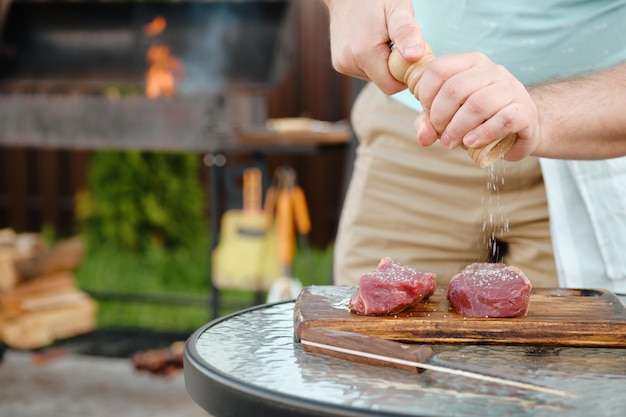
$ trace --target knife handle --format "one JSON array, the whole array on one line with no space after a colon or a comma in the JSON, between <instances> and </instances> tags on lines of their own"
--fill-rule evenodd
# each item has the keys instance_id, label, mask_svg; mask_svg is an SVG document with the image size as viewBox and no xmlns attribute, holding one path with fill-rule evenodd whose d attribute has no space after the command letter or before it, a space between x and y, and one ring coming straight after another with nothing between
<instances>
[{"instance_id":1,"label":"knife handle","mask_svg":"<svg viewBox=\"0 0 626 417\"><path fill-rule=\"evenodd\" d=\"M311 328L303 330L300 341L304 350L308 352L320 353L341 359L370 365L390 367L420 374L423 370L416 367L343 352L339 352L330 348L341 348L353 351L382 356L414 362L424 362L432 356L432 349L426 346L401 343L358 333L338 330L319 328ZM307 342L312 342L317 345L312 345Z\"/></svg>"},{"instance_id":2,"label":"knife handle","mask_svg":"<svg viewBox=\"0 0 626 417\"><path fill-rule=\"evenodd\" d=\"M404 59L396 48L393 48L388 60L388 67L393 77L397 80L407 85L409 91L419 100L418 93L418 89L419 83L427 66L435 57L429 44L424 42L424 55L420 60L414 63L409 63ZM513 146L517 139L517 133L512 133L504 137L488 144L483 147L473 147L467 148L468 153L473 161L482 168L485 168L500 158Z\"/></svg>"}]
</instances>

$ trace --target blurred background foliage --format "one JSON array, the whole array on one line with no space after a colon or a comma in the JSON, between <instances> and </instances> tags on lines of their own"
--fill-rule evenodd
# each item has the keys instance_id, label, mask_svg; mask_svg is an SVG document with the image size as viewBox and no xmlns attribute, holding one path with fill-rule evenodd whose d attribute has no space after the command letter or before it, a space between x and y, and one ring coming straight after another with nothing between
<instances>
[{"instance_id":1,"label":"blurred background foliage","mask_svg":"<svg viewBox=\"0 0 626 417\"><path fill-rule=\"evenodd\" d=\"M78 196L76 213L82 235L90 242L105 242L126 251L141 253L154 246L174 250L194 247L201 243L208 233L204 216L204 194L198 177L199 163L197 155L185 153L151 153L131 151L100 151L95 154L90 165L89 178L89 190Z\"/></svg>"},{"instance_id":2,"label":"blurred background foliage","mask_svg":"<svg viewBox=\"0 0 626 417\"><path fill-rule=\"evenodd\" d=\"M76 275L79 286L96 297L99 307L97 326L151 329L162 331L193 331L211 319L210 253L211 247L205 204L207 197L200 179L200 155L184 153L150 153L131 151L100 151L93 154L88 177L88 190L78 196L76 213L79 233L87 242L87 256ZM323 285L329 283L332 265L332 244L323 249L310 248L306 245L299 245L293 265L293 274L305 285ZM221 316L254 304L258 295L250 291L225 290L220 292Z\"/></svg>"}]
</instances>

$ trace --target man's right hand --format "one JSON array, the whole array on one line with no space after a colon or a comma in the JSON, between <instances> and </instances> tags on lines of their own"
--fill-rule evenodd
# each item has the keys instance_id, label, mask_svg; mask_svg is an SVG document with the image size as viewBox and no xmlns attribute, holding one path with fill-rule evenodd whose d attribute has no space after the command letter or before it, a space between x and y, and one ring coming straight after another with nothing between
<instances>
[{"instance_id":1,"label":"man's right hand","mask_svg":"<svg viewBox=\"0 0 626 417\"><path fill-rule=\"evenodd\" d=\"M374 82L384 94L393 94L403 90L407 87L391 75L388 68L388 60L390 52L389 41L393 42L403 58L409 62L416 62L423 56L424 44L420 29L415 20L412 2L408 0L323 0L329 9L330 17L331 52L333 68L342 74Z\"/></svg>"}]
</instances>

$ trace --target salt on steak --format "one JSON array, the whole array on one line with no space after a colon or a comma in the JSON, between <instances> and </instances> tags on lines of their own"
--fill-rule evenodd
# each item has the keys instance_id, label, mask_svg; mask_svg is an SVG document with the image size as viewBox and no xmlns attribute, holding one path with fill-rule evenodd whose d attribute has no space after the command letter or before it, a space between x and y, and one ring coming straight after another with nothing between
<instances>
[{"instance_id":1,"label":"salt on steak","mask_svg":"<svg viewBox=\"0 0 626 417\"><path fill-rule=\"evenodd\" d=\"M375 270L364 274L360 277L359 288L351 298L349 304L350 309L358 314L367 315L384 315L395 314L429 297L434 293L436 286L436 274L420 272L410 267L397 263L390 258L384 257L379 263Z\"/></svg>"},{"instance_id":2,"label":"salt on steak","mask_svg":"<svg viewBox=\"0 0 626 417\"><path fill-rule=\"evenodd\" d=\"M530 301L531 283L521 270L516 267L500 263L475 263L468 266L452 277L448 287L447 298L452 307L461 314L471 317L487 317L498 318L524 316L528 313Z\"/></svg>"}]
</instances>

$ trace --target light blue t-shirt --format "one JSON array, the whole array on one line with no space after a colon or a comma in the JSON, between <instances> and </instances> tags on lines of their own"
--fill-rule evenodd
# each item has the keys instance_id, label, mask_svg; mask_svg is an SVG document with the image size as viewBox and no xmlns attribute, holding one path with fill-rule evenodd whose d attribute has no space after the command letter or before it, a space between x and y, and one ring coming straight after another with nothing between
<instances>
[{"instance_id":1,"label":"light blue t-shirt","mask_svg":"<svg viewBox=\"0 0 626 417\"><path fill-rule=\"evenodd\" d=\"M431 46L436 56L473 51L482 51L493 61L506 67L512 74L526 85L531 85L548 80L562 78L602 69L626 61L626 0L510 0L498 2L491 0L413 0L416 18L421 27L424 38ZM421 111L418 101L406 90L393 96L410 107Z\"/></svg>"},{"instance_id":2,"label":"light blue t-shirt","mask_svg":"<svg viewBox=\"0 0 626 417\"><path fill-rule=\"evenodd\" d=\"M564 78L607 68L626 61L626 0L510 0L498 2L491 0L414 0L415 15L425 37L437 55L474 51L482 51L495 62L504 66L527 86L554 79ZM602 161L571 161L540 158L549 204L553 247L561 286L572 287L605 288L626 294L626 259L623 249L626 245L626 157ZM411 108L422 110L417 101L407 90L394 96Z\"/></svg>"}]
</instances>

